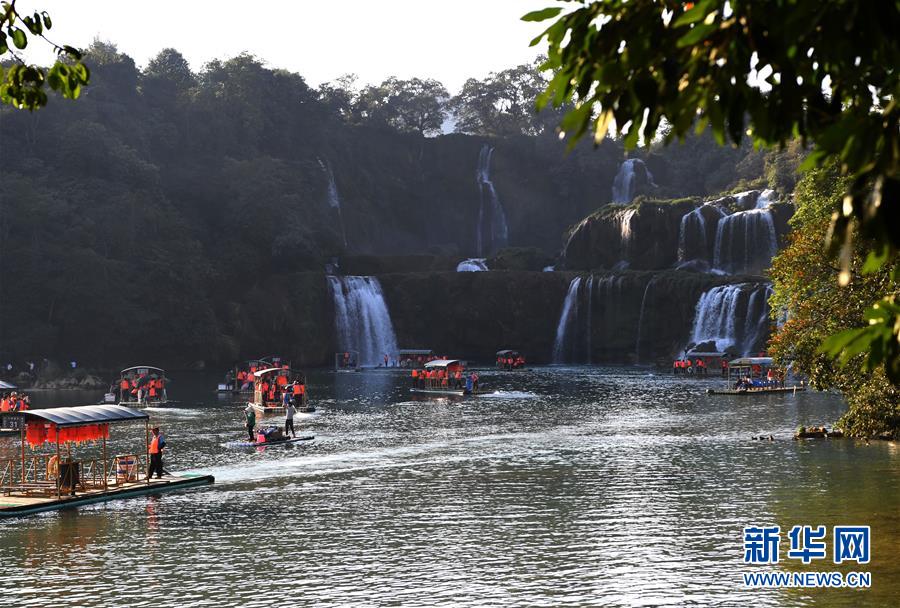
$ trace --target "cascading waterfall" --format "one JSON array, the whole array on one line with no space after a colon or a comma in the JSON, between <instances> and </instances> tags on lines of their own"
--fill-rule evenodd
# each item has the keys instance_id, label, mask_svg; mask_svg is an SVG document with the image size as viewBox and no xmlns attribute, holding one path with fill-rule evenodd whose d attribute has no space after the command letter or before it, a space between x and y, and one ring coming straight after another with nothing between
<instances>
[{"instance_id":1,"label":"cascading waterfall","mask_svg":"<svg viewBox=\"0 0 900 608\"><path fill-rule=\"evenodd\" d=\"M341 351L355 351L359 353L360 364L364 366L377 366L382 364L385 353L394 358L398 350L396 338L388 309L384 299L380 283L377 278L366 276L328 276L335 306L335 322L338 340L338 346Z\"/></svg>"},{"instance_id":2,"label":"cascading waterfall","mask_svg":"<svg viewBox=\"0 0 900 608\"><path fill-rule=\"evenodd\" d=\"M678 262L682 263L697 260L709 262L709 248L707 234L706 220L704 210L711 210L718 215L718 221L727 214L715 204L705 204L682 216L679 229Z\"/></svg>"},{"instance_id":3,"label":"cascading waterfall","mask_svg":"<svg viewBox=\"0 0 900 608\"><path fill-rule=\"evenodd\" d=\"M476 177L480 198L478 221L476 228L476 249L479 256L494 252L506 246L508 242L508 228L506 216L490 177L490 164L493 156L494 148L484 144L480 150Z\"/></svg>"},{"instance_id":4,"label":"cascading waterfall","mask_svg":"<svg viewBox=\"0 0 900 608\"><path fill-rule=\"evenodd\" d=\"M768 208L773 201L772 197L775 191L771 189L766 189L762 191L757 199L755 206L756 209L764 209Z\"/></svg>"},{"instance_id":5,"label":"cascading waterfall","mask_svg":"<svg viewBox=\"0 0 900 608\"><path fill-rule=\"evenodd\" d=\"M592 363L592 328L593 306L594 276L592 274L588 279L586 285L587 297L586 328L584 334L584 350L586 354L586 361L588 364Z\"/></svg>"},{"instance_id":6,"label":"cascading waterfall","mask_svg":"<svg viewBox=\"0 0 900 608\"><path fill-rule=\"evenodd\" d=\"M637 334L635 346L635 363L640 363L640 350L642 334L642 329L644 316L648 294L657 277L654 276L648 281L642 298L637 329Z\"/></svg>"},{"instance_id":7,"label":"cascading waterfall","mask_svg":"<svg viewBox=\"0 0 900 608\"><path fill-rule=\"evenodd\" d=\"M570 283L563 305L558 324L554 344L552 362L558 364L565 363L567 347L568 336L575 331L574 327L578 314L578 299L579 291L582 281L582 277L576 277Z\"/></svg>"},{"instance_id":8,"label":"cascading waterfall","mask_svg":"<svg viewBox=\"0 0 900 608\"><path fill-rule=\"evenodd\" d=\"M769 312L768 299L771 289L770 284L748 283L718 286L705 291L698 300L690 339L694 345L714 341L718 352L728 350L743 355L753 352L754 348L763 345L767 333Z\"/></svg>"},{"instance_id":9,"label":"cascading waterfall","mask_svg":"<svg viewBox=\"0 0 900 608\"><path fill-rule=\"evenodd\" d=\"M470 258L460 262L457 266L456 271L459 272L469 272L488 271L489 269L486 263L486 258Z\"/></svg>"},{"instance_id":10,"label":"cascading waterfall","mask_svg":"<svg viewBox=\"0 0 900 608\"><path fill-rule=\"evenodd\" d=\"M739 273L760 272L768 268L778 249L777 237L771 212L768 208L756 208L723 217L718 223L717 228L713 264L714 268L730 273Z\"/></svg>"},{"instance_id":11,"label":"cascading waterfall","mask_svg":"<svg viewBox=\"0 0 900 608\"><path fill-rule=\"evenodd\" d=\"M342 216L340 196L337 187L333 171L330 164L319 158L318 162L326 176L327 180L327 200L329 207L335 210L337 217L344 247L348 247L348 242L345 227Z\"/></svg>"},{"instance_id":12,"label":"cascading waterfall","mask_svg":"<svg viewBox=\"0 0 900 608\"><path fill-rule=\"evenodd\" d=\"M638 164L644 169L649 183L654 186L653 177L641 159L625 159L621 165L614 179L612 190L612 202L617 203L628 203L632 201L636 193L636 175L635 168Z\"/></svg>"}]
</instances>

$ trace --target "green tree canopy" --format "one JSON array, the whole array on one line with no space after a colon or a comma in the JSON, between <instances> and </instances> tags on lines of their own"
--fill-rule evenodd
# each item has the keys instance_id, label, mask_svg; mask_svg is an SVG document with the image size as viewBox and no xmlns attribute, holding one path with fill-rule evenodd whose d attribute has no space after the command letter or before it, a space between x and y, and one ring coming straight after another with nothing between
<instances>
[{"instance_id":1,"label":"green tree canopy","mask_svg":"<svg viewBox=\"0 0 900 608\"><path fill-rule=\"evenodd\" d=\"M400 131L416 132L425 135L432 135L440 132L445 116L443 101L450 97L445 87L437 80L413 78L405 81L391 76L380 84L366 87L361 91L356 101L358 115L370 122L388 125Z\"/></svg>"}]
</instances>

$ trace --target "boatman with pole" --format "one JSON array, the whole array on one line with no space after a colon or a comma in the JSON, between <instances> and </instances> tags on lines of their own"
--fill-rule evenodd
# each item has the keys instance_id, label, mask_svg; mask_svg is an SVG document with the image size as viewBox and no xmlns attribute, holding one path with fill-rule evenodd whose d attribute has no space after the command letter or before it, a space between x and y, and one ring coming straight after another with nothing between
<instances>
[{"instance_id":1,"label":"boatman with pole","mask_svg":"<svg viewBox=\"0 0 900 608\"><path fill-rule=\"evenodd\" d=\"M148 479L152 478L154 472L158 473L156 478L161 479L163 475L162 456L162 451L165 446L165 439L160 433L159 427L152 428L152 437L148 449L150 457L150 465L148 475Z\"/></svg>"},{"instance_id":2,"label":"boatman with pole","mask_svg":"<svg viewBox=\"0 0 900 608\"><path fill-rule=\"evenodd\" d=\"M250 442L254 442L255 440L254 431L256 422L256 418L255 411L251 404L248 403L247 407L245 409L245 422Z\"/></svg>"}]
</instances>

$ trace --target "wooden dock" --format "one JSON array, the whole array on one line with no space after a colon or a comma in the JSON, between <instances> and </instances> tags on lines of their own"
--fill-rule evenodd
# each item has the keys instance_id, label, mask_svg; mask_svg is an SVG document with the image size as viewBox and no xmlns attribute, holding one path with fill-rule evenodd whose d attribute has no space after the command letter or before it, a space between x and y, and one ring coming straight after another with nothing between
<instances>
[{"instance_id":1,"label":"wooden dock","mask_svg":"<svg viewBox=\"0 0 900 608\"><path fill-rule=\"evenodd\" d=\"M167 474L160 479L128 481L105 489L101 487L84 489L77 489L73 495L67 494L57 497L55 488L42 484L25 484L17 488L4 488L4 492L0 495L0 518L25 516L47 511L73 508L84 505L164 492L198 486L211 484L215 481L213 475L191 474L183 474L175 475Z\"/></svg>"}]
</instances>

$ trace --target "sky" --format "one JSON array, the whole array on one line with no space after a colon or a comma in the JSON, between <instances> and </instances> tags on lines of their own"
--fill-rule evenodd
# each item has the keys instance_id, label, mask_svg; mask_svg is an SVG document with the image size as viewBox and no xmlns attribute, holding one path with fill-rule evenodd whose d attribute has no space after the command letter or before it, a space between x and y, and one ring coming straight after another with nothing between
<instances>
[{"instance_id":1,"label":"sky","mask_svg":"<svg viewBox=\"0 0 900 608\"><path fill-rule=\"evenodd\" d=\"M18 0L20 14L46 9L54 24L47 36L56 43L85 48L95 38L114 43L142 67L163 48L172 47L182 52L196 72L210 59L231 57L245 51L255 55L272 68L282 68L301 74L313 87L347 73L357 73L360 83L377 83L392 75L404 78L416 76L439 79L454 94L469 77L484 78L488 73L532 61L539 51L528 43L547 26L520 21L522 14L553 5L555 0L382 0L275 1L189 0L156 2L129 0ZM37 39L29 44L28 61L48 64L53 58L50 46Z\"/></svg>"}]
</instances>

